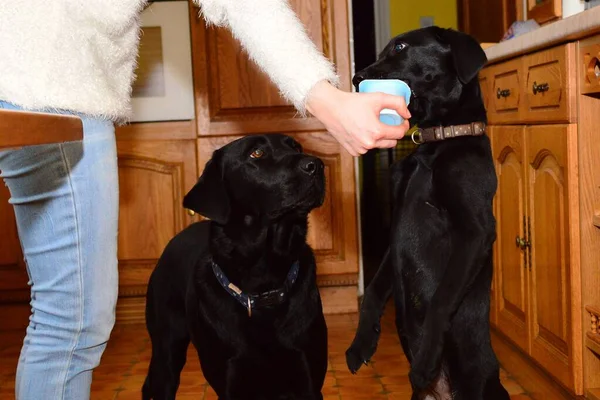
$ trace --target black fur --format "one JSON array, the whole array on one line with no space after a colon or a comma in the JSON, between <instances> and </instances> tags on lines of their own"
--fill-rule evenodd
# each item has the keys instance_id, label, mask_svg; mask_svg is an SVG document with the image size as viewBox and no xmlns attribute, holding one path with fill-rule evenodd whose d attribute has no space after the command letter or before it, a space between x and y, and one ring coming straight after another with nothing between
<instances>
[{"instance_id":1,"label":"black fur","mask_svg":"<svg viewBox=\"0 0 600 400\"><path fill-rule=\"evenodd\" d=\"M204 376L222 400L322 399L321 390L327 369L327 331L319 293L316 284L316 268L313 252L306 242L308 212L322 204L325 193L324 167L321 160L303 153L300 145L290 137L282 135L254 135L233 142L216 151L195 187L184 197L185 206L208 217L212 221L193 224L174 237L167 246L151 276L148 288L146 314L147 326L152 342L152 357L143 390L143 400L175 399L181 371L186 361L186 353L190 340L196 347ZM218 283L211 267L211 260L219 265L231 282L247 293L260 293L281 287L291 266L297 260L301 261L299 275L291 289L288 301L281 304L252 310L252 315ZM250 157L257 148L264 153L259 159Z\"/></svg>"},{"instance_id":2,"label":"black fur","mask_svg":"<svg viewBox=\"0 0 600 400\"><path fill-rule=\"evenodd\" d=\"M389 249L364 297L357 334L346 354L349 368L354 373L375 354L380 328L380 318L387 300L393 293L396 309L396 325L403 349L411 365L409 377L413 388L413 399L419 399L440 387L439 379L448 379L451 393L436 393L438 397L471 400L510 399L499 379L499 364L490 343L489 311L492 274L492 246L496 237L492 203L497 185L489 139L486 135L477 137L464 137L420 145L413 153L392 167L393 216ZM465 124L478 121L486 122L486 112L482 101L477 74L487 61L485 54L473 37L453 30L430 27L409 32L392 39L374 64L356 74L353 81L356 86L362 79L395 78L406 81L414 92L409 109L412 115L411 124L417 123L420 128Z\"/></svg>"}]
</instances>

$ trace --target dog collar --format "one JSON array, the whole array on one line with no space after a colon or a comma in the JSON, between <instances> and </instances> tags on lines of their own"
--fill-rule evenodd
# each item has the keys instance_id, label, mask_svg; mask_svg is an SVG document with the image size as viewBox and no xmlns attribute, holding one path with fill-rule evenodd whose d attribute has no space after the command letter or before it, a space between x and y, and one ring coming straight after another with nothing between
<instances>
[{"instance_id":1,"label":"dog collar","mask_svg":"<svg viewBox=\"0 0 600 400\"><path fill-rule=\"evenodd\" d=\"M299 261L295 262L290 269L283 286L281 288L257 294L249 294L245 293L230 281L222 270L213 260L212 265L213 273L223 288L243 306L247 309L250 318L252 314L252 309L266 307L284 303L288 298L289 291L297 279L299 272Z\"/></svg>"},{"instance_id":2,"label":"dog collar","mask_svg":"<svg viewBox=\"0 0 600 400\"><path fill-rule=\"evenodd\" d=\"M482 136L486 130L486 124L482 122L473 122L469 124L445 126L441 126L423 129L418 128L411 133L411 138L416 145L428 142L434 142L452 138L467 136Z\"/></svg>"}]
</instances>

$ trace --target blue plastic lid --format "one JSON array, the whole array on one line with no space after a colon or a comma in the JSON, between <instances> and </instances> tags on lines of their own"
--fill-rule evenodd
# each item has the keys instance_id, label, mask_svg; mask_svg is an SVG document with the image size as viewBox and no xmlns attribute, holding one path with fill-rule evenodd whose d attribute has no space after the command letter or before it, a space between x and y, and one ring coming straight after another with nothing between
<instances>
[{"instance_id":1,"label":"blue plastic lid","mask_svg":"<svg viewBox=\"0 0 600 400\"><path fill-rule=\"evenodd\" d=\"M358 88L359 92L366 93L379 92L399 96L404 96L407 106L410 104L411 94L411 89L404 81L396 79L370 79L368 80L364 80L360 82ZM380 121L388 125L401 125L405 120L394 110L388 109L383 109L380 114Z\"/></svg>"},{"instance_id":2,"label":"blue plastic lid","mask_svg":"<svg viewBox=\"0 0 600 400\"><path fill-rule=\"evenodd\" d=\"M404 97L407 105L410 105L411 89L404 81L397 79L369 79L359 82L359 92L369 93L367 92L380 92Z\"/></svg>"}]
</instances>

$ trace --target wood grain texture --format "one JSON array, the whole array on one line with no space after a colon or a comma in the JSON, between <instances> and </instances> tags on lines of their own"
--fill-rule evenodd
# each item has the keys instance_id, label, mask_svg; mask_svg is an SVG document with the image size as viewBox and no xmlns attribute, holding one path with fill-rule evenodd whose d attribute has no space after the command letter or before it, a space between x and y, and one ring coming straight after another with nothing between
<instances>
[{"instance_id":1,"label":"wood grain texture","mask_svg":"<svg viewBox=\"0 0 600 400\"><path fill-rule=\"evenodd\" d=\"M117 140L121 141L132 140L175 140L196 139L196 126L194 120L189 121L154 122L148 123L136 123L120 126L116 128L116 132Z\"/></svg>"},{"instance_id":2,"label":"wood grain texture","mask_svg":"<svg viewBox=\"0 0 600 400\"><path fill-rule=\"evenodd\" d=\"M488 111L488 117L490 124L502 124L517 123L520 119L520 115L522 96L521 90L523 78L522 75L522 62L520 59L506 62L489 68L491 79L491 87Z\"/></svg>"},{"instance_id":3,"label":"wood grain texture","mask_svg":"<svg viewBox=\"0 0 600 400\"><path fill-rule=\"evenodd\" d=\"M212 27L208 29L201 19L192 18L192 45L198 134L202 136L246 134L263 132L323 130L322 124L314 118L299 118L294 108L282 99L277 89L263 72L252 62L227 30ZM290 3L306 26L308 34L316 44L336 65L343 89L350 90L350 65L347 2L339 0L315 0L303 1L297 0Z\"/></svg>"},{"instance_id":4,"label":"wood grain texture","mask_svg":"<svg viewBox=\"0 0 600 400\"><path fill-rule=\"evenodd\" d=\"M503 334L493 328L491 333L492 345L502 368L506 369L508 373L521 383L524 389L532 399L539 400L583 400L583 396L577 396L569 392L563 387L551 376L545 371L544 366L536 363L525 353L520 349L512 344Z\"/></svg>"},{"instance_id":5,"label":"wood grain texture","mask_svg":"<svg viewBox=\"0 0 600 400\"><path fill-rule=\"evenodd\" d=\"M12 110L0 109L0 149L18 148L26 146L48 144L82 140L83 136L83 124L81 118L75 116Z\"/></svg>"},{"instance_id":6,"label":"wood grain texture","mask_svg":"<svg viewBox=\"0 0 600 400\"><path fill-rule=\"evenodd\" d=\"M521 90L523 95L521 122L533 123L566 122L576 122L577 118L576 109L577 105L576 92L577 81L576 66L576 44L571 43L523 57L523 77ZM534 92L534 86L548 85L548 91Z\"/></svg>"},{"instance_id":7,"label":"wood grain texture","mask_svg":"<svg viewBox=\"0 0 600 400\"><path fill-rule=\"evenodd\" d=\"M577 67L579 74L579 83L582 94L600 94L600 35L582 41L579 46L579 56L577 60Z\"/></svg>"},{"instance_id":8,"label":"wood grain texture","mask_svg":"<svg viewBox=\"0 0 600 400\"><path fill-rule=\"evenodd\" d=\"M532 258L529 296L531 301L530 320L531 356L546 368L549 372L577 394L583 394L581 355L581 325L579 315L581 308L579 251L579 214L571 211L578 209L578 161L576 148L577 138L576 125L540 125L528 127L526 133L526 149L528 168L527 182L528 192L528 217L531 222L530 237Z\"/></svg>"},{"instance_id":9,"label":"wood grain texture","mask_svg":"<svg viewBox=\"0 0 600 400\"><path fill-rule=\"evenodd\" d=\"M144 296L149 276L169 240L193 220L184 210L182 204L184 194L196 183L197 175L195 140L174 140L172 141L121 141L117 142L119 161L120 207L119 224L118 253L120 274L119 291L121 296Z\"/></svg>"},{"instance_id":10,"label":"wood grain texture","mask_svg":"<svg viewBox=\"0 0 600 400\"><path fill-rule=\"evenodd\" d=\"M528 352L530 347L528 319L529 299L528 290L530 275L527 263L528 258L526 252L516 246L516 237L523 238L527 235L524 230L523 219L526 215L526 175L524 161L525 139L523 126L492 126L493 138L493 151L498 180L498 187L495 199L496 203L495 214L497 225L497 247L495 263L495 271L498 286L497 301L498 307L497 325L500 330L523 349Z\"/></svg>"},{"instance_id":11,"label":"wood grain texture","mask_svg":"<svg viewBox=\"0 0 600 400\"><path fill-rule=\"evenodd\" d=\"M538 24L542 25L555 20L562 16L562 0L542 0L540 4L537 0L527 0L528 10L527 15L528 19L535 19Z\"/></svg>"},{"instance_id":12,"label":"wood grain texture","mask_svg":"<svg viewBox=\"0 0 600 400\"><path fill-rule=\"evenodd\" d=\"M581 246L580 250L581 264L582 302L583 306L600 307L600 275L599 271L600 261L600 229L594 225L595 217L600 215L600 146L598 146L598 132L600 109L600 99L583 93L580 85L578 95L578 103L579 107L578 124L579 186L580 230ZM600 388L600 357L596 355L590 350L586 348L583 354L585 388ZM600 42L600 35L580 43L581 49ZM589 323L589 316L587 312L582 312L583 327L587 328ZM577 68L580 83L584 72L583 68ZM580 65L584 60L579 58ZM585 332L581 335L585 337Z\"/></svg>"}]
</instances>

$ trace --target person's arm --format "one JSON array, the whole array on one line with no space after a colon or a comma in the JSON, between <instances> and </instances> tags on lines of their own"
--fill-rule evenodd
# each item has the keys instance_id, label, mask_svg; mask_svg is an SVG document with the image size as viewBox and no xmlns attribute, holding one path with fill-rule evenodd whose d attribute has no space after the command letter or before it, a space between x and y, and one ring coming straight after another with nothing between
<instances>
[{"instance_id":1,"label":"person's arm","mask_svg":"<svg viewBox=\"0 0 600 400\"><path fill-rule=\"evenodd\" d=\"M362 154L368 149L375 147L392 147L402 137L408 128L408 121L402 127L389 127L379 122L378 117L379 111L384 108L393 108L406 118L410 117L403 98L394 96L374 94L351 94L336 89L338 79L333 66L316 47L307 34L303 25L286 0L193 0L200 6L203 17L209 23L229 29L252 59L269 77L279 89L283 97L290 101L302 115L307 110L321 121L339 142L353 155Z\"/></svg>"}]
</instances>

